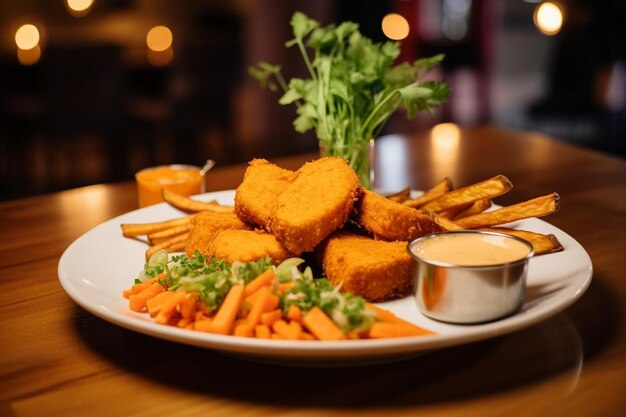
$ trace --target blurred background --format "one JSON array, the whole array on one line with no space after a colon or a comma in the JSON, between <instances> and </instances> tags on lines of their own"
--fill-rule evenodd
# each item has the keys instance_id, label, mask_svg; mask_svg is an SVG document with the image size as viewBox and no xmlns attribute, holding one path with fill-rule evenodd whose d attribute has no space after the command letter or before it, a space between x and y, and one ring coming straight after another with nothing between
<instances>
[{"instance_id":1,"label":"blurred background","mask_svg":"<svg viewBox=\"0 0 626 417\"><path fill-rule=\"evenodd\" d=\"M293 130L294 108L277 105L278 95L261 89L247 74L247 66L261 60L281 65L287 77L305 74L297 51L283 47L291 34L289 19L296 9L325 24L347 20L358 22L363 33L376 41L402 39L401 60L411 60L441 52L446 54L445 64L432 75L450 82L454 90L447 104L432 117L426 115L410 122L400 113L389 122L384 133L422 132L443 121L465 126L489 123L510 128L543 132L558 139L624 158L626 139L626 0L576 0L546 1L514 0L319 0L24 0L0 2L0 201L91 184L132 179L135 172L147 166L172 163L202 164L208 157L217 161L219 166L247 161L253 157L269 157L317 150L315 135L300 135Z\"/></svg>"}]
</instances>

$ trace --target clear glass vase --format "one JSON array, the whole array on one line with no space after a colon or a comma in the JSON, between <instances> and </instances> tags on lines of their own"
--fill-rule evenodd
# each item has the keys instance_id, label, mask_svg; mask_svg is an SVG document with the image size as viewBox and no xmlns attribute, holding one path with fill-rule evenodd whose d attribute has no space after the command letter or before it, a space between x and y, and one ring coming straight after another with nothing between
<instances>
[{"instance_id":1,"label":"clear glass vase","mask_svg":"<svg viewBox=\"0 0 626 417\"><path fill-rule=\"evenodd\" d=\"M363 187L367 189L372 189L374 185L374 149L375 141L372 139L368 141L352 144L344 145L331 144L320 141L320 156L336 156L341 157L347 160L350 166L358 175Z\"/></svg>"}]
</instances>

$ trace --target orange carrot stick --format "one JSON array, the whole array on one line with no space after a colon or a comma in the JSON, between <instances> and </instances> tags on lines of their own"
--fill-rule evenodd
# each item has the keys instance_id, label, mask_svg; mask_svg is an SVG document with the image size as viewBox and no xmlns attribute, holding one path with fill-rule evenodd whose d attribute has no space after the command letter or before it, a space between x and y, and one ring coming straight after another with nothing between
<instances>
[{"instance_id":1,"label":"orange carrot stick","mask_svg":"<svg viewBox=\"0 0 626 417\"><path fill-rule=\"evenodd\" d=\"M151 299L147 300L146 305L148 313L153 317L157 315L165 303L174 296L174 292L169 291L165 291L158 294Z\"/></svg>"},{"instance_id":2,"label":"orange carrot stick","mask_svg":"<svg viewBox=\"0 0 626 417\"><path fill-rule=\"evenodd\" d=\"M278 320L271 326L275 333L276 333L282 336L286 339L290 339L294 340L291 333L290 328L288 323L283 320Z\"/></svg>"},{"instance_id":3,"label":"orange carrot stick","mask_svg":"<svg viewBox=\"0 0 626 417\"><path fill-rule=\"evenodd\" d=\"M182 318L177 324L178 327L185 328L186 328L194 323L190 320L192 319Z\"/></svg>"},{"instance_id":4,"label":"orange carrot stick","mask_svg":"<svg viewBox=\"0 0 626 417\"><path fill-rule=\"evenodd\" d=\"M211 326L213 319L208 317L200 319L196 319L193 325L194 326L193 328L198 331L209 332L211 331Z\"/></svg>"},{"instance_id":5,"label":"orange carrot stick","mask_svg":"<svg viewBox=\"0 0 626 417\"><path fill-rule=\"evenodd\" d=\"M129 296L129 308L133 311L140 312L146 309L146 305L147 301L155 296L161 292L164 291L164 287L157 282L153 282L150 286L139 293Z\"/></svg>"},{"instance_id":6,"label":"orange carrot stick","mask_svg":"<svg viewBox=\"0 0 626 417\"><path fill-rule=\"evenodd\" d=\"M246 337L253 337L254 333L253 334L253 329L245 323L241 323L237 325L236 325L234 329L233 333L235 336Z\"/></svg>"},{"instance_id":7,"label":"orange carrot stick","mask_svg":"<svg viewBox=\"0 0 626 417\"><path fill-rule=\"evenodd\" d=\"M269 326L262 324L260 325L256 325L254 328L254 333L256 338L270 339L271 335L271 331L269 327Z\"/></svg>"},{"instance_id":8,"label":"orange carrot stick","mask_svg":"<svg viewBox=\"0 0 626 417\"><path fill-rule=\"evenodd\" d=\"M378 320L385 322L399 324L413 325L413 324L398 317L391 312L387 310L370 303L366 303L366 307L378 314Z\"/></svg>"},{"instance_id":9,"label":"orange carrot stick","mask_svg":"<svg viewBox=\"0 0 626 417\"><path fill-rule=\"evenodd\" d=\"M291 304L288 309L286 317L290 320L300 322L301 324L303 316L301 309L296 305L295 304Z\"/></svg>"},{"instance_id":10,"label":"orange carrot stick","mask_svg":"<svg viewBox=\"0 0 626 417\"><path fill-rule=\"evenodd\" d=\"M253 327L260 323L260 317L262 313L270 311L274 309L278 306L279 302L279 298L274 294L266 287L262 287L259 291L259 294L255 300L249 313L246 319L249 326Z\"/></svg>"},{"instance_id":11,"label":"orange carrot stick","mask_svg":"<svg viewBox=\"0 0 626 417\"><path fill-rule=\"evenodd\" d=\"M140 292L147 288L153 283L158 280L161 279L165 278L165 274L160 274L156 276L138 284L134 284L130 289L124 291L122 295L126 298L130 298L130 295L141 293Z\"/></svg>"},{"instance_id":12,"label":"orange carrot stick","mask_svg":"<svg viewBox=\"0 0 626 417\"><path fill-rule=\"evenodd\" d=\"M198 321L210 318L205 314L205 312L201 310L197 310L194 317L194 321Z\"/></svg>"},{"instance_id":13,"label":"orange carrot stick","mask_svg":"<svg viewBox=\"0 0 626 417\"><path fill-rule=\"evenodd\" d=\"M229 334L231 331L233 323L237 315L240 306L244 298L244 285L235 285L232 286L222 304L218 310L214 318L208 327L208 331L212 333L224 334Z\"/></svg>"},{"instance_id":14,"label":"orange carrot stick","mask_svg":"<svg viewBox=\"0 0 626 417\"><path fill-rule=\"evenodd\" d=\"M400 337L419 336L432 334L432 332L414 325L383 322L376 322L369 328L369 337L374 338L389 338Z\"/></svg>"},{"instance_id":15,"label":"orange carrot stick","mask_svg":"<svg viewBox=\"0 0 626 417\"><path fill-rule=\"evenodd\" d=\"M282 311L280 309L276 309L268 312L262 313L260 317L260 322L265 325L270 326L277 321L281 319L282 315Z\"/></svg>"},{"instance_id":16,"label":"orange carrot stick","mask_svg":"<svg viewBox=\"0 0 626 417\"><path fill-rule=\"evenodd\" d=\"M301 340L316 340L314 336L310 333L303 330L300 337Z\"/></svg>"},{"instance_id":17,"label":"orange carrot stick","mask_svg":"<svg viewBox=\"0 0 626 417\"><path fill-rule=\"evenodd\" d=\"M184 294L185 298L179 303L179 310L182 317L186 319L191 319L195 316L198 297L198 293L194 292Z\"/></svg>"},{"instance_id":18,"label":"orange carrot stick","mask_svg":"<svg viewBox=\"0 0 626 417\"><path fill-rule=\"evenodd\" d=\"M251 305L253 305L260 292L260 290L258 290L247 296L245 301Z\"/></svg>"},{"instance_id":19,"label":"orange carrot stick","mask_svg":"<svg viewBox=\"0 0 626 417\"><path fill-rule=\"evenodd\" d=\"M246 297L252 294L261 288L270 285L274 281L275 277L274 270L270 268L256 277L256 278L246 285L245 292Z\"/></svg>"},{"instance_id":20,"label":"orange carrot stick","mask_svg":"<svg viewBox=\"0 0 626 417\"><path fill-rule=\"evenodd\" d=\"M303 318L303 324L317 339L325 341L330 340L341 340L346 339L346 336L334 322L318 307L313 307Z\"/></svg>"},{"instance_id":21,"label":"orange carrot stick","mask_svg":"<svg viewBox=\"0 0 626 417\"><path fill-rule=\"evenodd\" d=\"M169 292L173 296L168 297L163 303L159 311L154 319L156 323L164 324L168 323L175 313L176 313L180 303L185 299L186 293L182 292Z\"/></svg>"},{"instance_id":22,"label":"orange carrot stick","mask_svg":"<svg viewBox=\"0 0 626 417\"><path fill-rule=\"evenodd\" d=\"M291 321L290 323L289 321L289 334L288 339L295 340L301 339L302 337L303 330L302 326L299 322L295 321Z\"/></svg>"}]
</instances>

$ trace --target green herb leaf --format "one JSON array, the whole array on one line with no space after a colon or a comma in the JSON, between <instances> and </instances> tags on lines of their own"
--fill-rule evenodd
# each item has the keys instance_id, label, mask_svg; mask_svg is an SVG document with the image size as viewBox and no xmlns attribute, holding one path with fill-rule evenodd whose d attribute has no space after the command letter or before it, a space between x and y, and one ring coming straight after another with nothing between
<instances>
[{"instance_id":1,"label":"green herb leaf","mask_svg":"<svg viewBox=\"0 0 626 417\"><path fill-rule=\"evenodd\" d=\"M297 91L294 89L289 89L279 100L280 105L285 105L290 104L298 100L302 99L302 95Z\"/></svg>"},{"instance_id":2,"label":"green herb leaf","mask_svg":"<svg viewBox=\"0 0 626 417\"><path fill-rule=\"evenodd\" d=\"M315 28L319 26L319 22L309 18L304 14L300 12L295 12L292 18L290 23L292 27L295 38L302 39L308 34Z\"/></svg>"},{"instance_id":3,"label":"green herb leaf","mask_svg":"<svg viewBox=\"0 0 626 417\"><path fill-rule=\"evenodd\" d=\"M419 59L414 62L414 66L419 69L426 72L430 70L434 67L438 65L442 62L444 58L444 54L440 54L433 56Z\"/></svg>"}]
</instances>

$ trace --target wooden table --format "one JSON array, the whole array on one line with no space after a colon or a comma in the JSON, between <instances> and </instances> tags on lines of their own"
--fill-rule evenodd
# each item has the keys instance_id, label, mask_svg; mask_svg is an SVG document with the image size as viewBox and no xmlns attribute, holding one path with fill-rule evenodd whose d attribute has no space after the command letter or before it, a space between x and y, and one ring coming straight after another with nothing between
<instances>
[{"instance_id":1,"label":"wooden table","mask_svg":"<svg viewBox=\"0 0 626 417\"><path fill-rule=\"evenodd\" d=\"M403 362L357 368L311 369L263 365L226 357L210 351L155 339L119 328L82 310L63 291L56 276L59 256L73 240L105 220L136 208L134 183L99 185L0 204L0 265L2 284L0 295L0 416L83 416L166 415L170 416L257 415L311 416L315 415L544 416L624 416L626 411L626 161L567 145L536 134L512 132L489 127L462 130L461 137L391 136L379 140L377 147L377 185L387 189L426 188L448 174L459 186L503 173L515 183L514 191L496 201L506 205L557 190L562 198L561 211L547 219L576 238L588 251L594 263L594 278L586 294L566 311L530 328L499 338L451 348ZM208 177L208 190L235 188L246 166L216 168ZM274 160L286 168L296 168L313 154Z\"/></svg>"}]
</instances>

